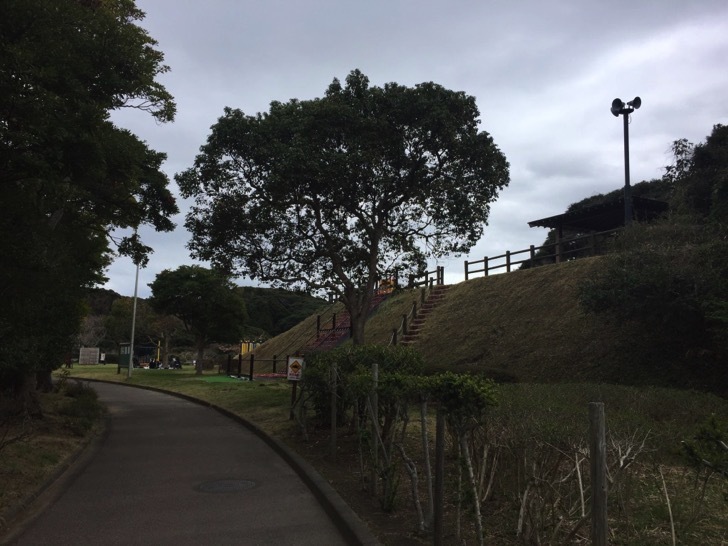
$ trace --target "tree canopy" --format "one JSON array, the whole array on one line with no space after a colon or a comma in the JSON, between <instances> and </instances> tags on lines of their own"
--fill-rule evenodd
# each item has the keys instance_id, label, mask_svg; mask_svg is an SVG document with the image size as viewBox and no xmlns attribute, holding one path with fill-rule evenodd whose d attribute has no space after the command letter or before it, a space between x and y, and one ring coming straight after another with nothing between
<instances>
[{"instance_id":1,"label":"tree canopy","mask_svg":"<svg viewBox=\"0 0 728 546\"><path fill-rule=\"evenodd\" d=\"M198 355L196 372L201 375L203 367L204 348L211 341L240 342L247 320L245 302L228 277L220 272L198 266L181 266L175 270L163 270L150 285L152 296L149 302L155 311L179 318L187 331L194 335Z\"/></svg>"},{"instance_id":2,"label":"tree canopy","mask_svg":"<svg viewBox=\"0 0 728 546\"><path fill-rule=\"evenodd\" d=\"M148 113L161 122L172 121L175 111L174 100L157 78L168 70L154 40L138 24L144 15L131 0L71 0L57 3L40 0L5 0L0 21L0 167L0 235L0 254L4 257L0 269L0 293L6 303L0 312L0 388L16 392L29 390L28 376L38 372L47 373L59 365L78 331L83 312L84 289L103 280L103 271L112 256L112 241L139 264L150 250L134 235L116 240L111 239L114 228L135 228L146 223L158 230L172 230L170 216L178 211L165 174L159 169L166 156L149 148L141 139L110 122L110 111L121 108L135 108Z\"/></svg>"},{"instance_id":3,"label":"tree canopy","mask_svg":"<svg viewBox=\"0 0 728 546\"><path fill-rule=\"evenodd\" d=\"M370 86L367 77L356 69L349 74L344 85L335 79L322 98L271 103L270 111L251 116L227 107L195 161L194 166L176 177L184 196L197 199L185 222L192 235L190 247L194 255L230 271L277 285L291 285L337 293L350 311L355 343L363 340L363 318L376 282L404 271L423 272L428 257L467 251L482 236L492 202L509 181L508 163L487 132L478 131L479 113L473 97L427 82L410 88L392 82L382 87Z\"/></svg>"}]
</instances>

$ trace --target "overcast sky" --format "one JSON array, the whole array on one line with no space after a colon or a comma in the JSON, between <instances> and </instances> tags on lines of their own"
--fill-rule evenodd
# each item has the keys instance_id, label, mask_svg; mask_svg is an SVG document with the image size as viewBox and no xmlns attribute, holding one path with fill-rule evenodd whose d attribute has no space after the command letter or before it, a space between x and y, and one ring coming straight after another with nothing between
<instances>
[{"instance_id":1,"label":"overcast sky","mask_svg":"<svg viewBox=\"0 0 728 546\"><path fill-rule=\"evenodd\" d=\"M176 122L159 126L148 116L132 112L114 114L114 120L169 157L164 166L176 194L174 174L192 166L196 154L226 105L254 114L268 109L270 102L320 97L334 77L344 80L349 71L359 68L377 87L391 81L410 86L429 80L475 97L481 114L481 130L489 132L510 163L511 182L495 203L483 239L469 252L471 261L543 243L547 230L527 227L528 221L558 214L575 201L624 186L623 121L608 111L615 96L627 102L640 95L643 107L633 114L630 127L631 182L659 178L671 160L670 144L679 137L702 142L716 123L728 124L728 2L724 0L447 0L136 0L147 16L141 23L158 42L171 71L160 79L177 100ZM192 263L185 245L190 238L183 225L188 204L179 199L178 229L171 234L142 230L143 239L155 249L148 267L140 271L139 296L149 297L148 285L160 271ZM119 258L109 267L107 287L125 295L134 294L134 266L128 258ZM429 263L445 266L447 283L462 281L464 257Z\"/></svg>"}]
</instances>

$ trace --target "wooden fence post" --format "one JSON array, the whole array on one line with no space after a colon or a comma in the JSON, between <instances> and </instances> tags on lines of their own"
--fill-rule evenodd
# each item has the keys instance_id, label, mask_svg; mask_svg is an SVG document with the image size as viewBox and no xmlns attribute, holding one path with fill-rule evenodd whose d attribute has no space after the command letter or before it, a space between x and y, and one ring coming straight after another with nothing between
<instances>
[{"instance_id":1,"label":"wooden fence post","mask_svg":"<svg viewBox=\"0 0 728 546\"><path fill-rule=\"evenodd\" d=\"M237 376L240 377L242 376L242 354L239 354L238 357L238 365Z\"/></svg>"},{"instance_id":2,"label":"wooden fence post","mask_svg":"<svg viewBox=\"0 0 728 546\"><path fill-rule=\"evenodd\" d=\"M393 329L392 338L392 345L395 346L398 344L398 331L397 329Z\"/></svg>"},{"instance_id":3,"label":"wooden fence post","mask_svg":"<svg viewBox=\"0 0 728 546\"><path fill-rule=\"evenodd\" d=\"M253 382L254 364L254 355L255 354L251 353L250 358L249 377L249 381Z\"/></svg>"},{"instance_id":4,"label":"wooden fence post","mask_svg":"<svg viewBox=\"0 0 728 546\"><path fill-rule=\"evenodd\" d=\"M510 251L506 251L506 270L507 272L511 272L511 253Z\"/></svg>"},{"instance_id":5,"label":"wooden fence post","mask_svg":"<svg viewBox=\"0 0 728 546\"><path fill-rule=\"evenodd\" d=\"M557 234L556 250L555 261L557 263L561 263L562 259L562 240L561 236Z\"/></svg>"},{"instance_id":6,"label":"wooden fence post","mask_svg":"<svg viewBox=\"0 0 728 546\"><path fill-rule=\"evenodd\" d=\"M607 493L606 460L605 417L603 403L589 403L590 437L590 460L592 500L591 504L592 512L591 518L592 522L591 534L593 546L607 546L608 525L607 518Z\"/></svg>"},{"instance_id":7,"label":"wooden fence post","mask_svg":"<svg viewBox=\"0 0 728 546\"><path fill-rule=\"evenodd\" d=\"M488 257L486 256L483 261L484 265L484 275L487 276L489 275L489 264Z\"/></svg>"},{"instance_id":8,"label":"wooden fence post","mask_svg":"<svg viewBox=\"0 0 728 546\"><path fill-rule=\"evenodd\" d=\"M331 432L329 451L331 461L336 463L337 447L337 374L336 363L333 362L330 369L331 385L331 393L330 402L331 406L330 410Z\"/></svg>"},{"instance_id":9,"label":"wooden fence post","mask_svg":"<svg viewBox=\"0 0 728 546\"><path fill-rule=\"evenodd\" d=\"M378 365L376 362L372 364L372 390L370 394L371 412L371 437L374 444L374 448L372 452L372 466L370 474L371 495L376 497L378 488L378 469L379 447L377 439L379 433L378 429L379 425L378 418L378 393L379 371Z\"/></svg>"},{"instance_id":10,"label":"wooden fence post","mask_svg":"<svg viewBox=\"0 0 728 546\"><path fill-rule=\"evenodd\" d=\"M433 527L433 544L436 546L442 546L443 542L443 521L444 499L444 475L445 443L445 417L443 412L438 408L437 412L436 427L435 452L435 477Z\"/></svg>"},{"instance_id":11,"label":"wooden fence post","mask_svg":"<svg viewBox=\"0 0 728 546\"><path fill-rule=\"evenodd\" d=\"M535 266L535 262L534 264L535 258L535 249L534 245L530 245L530 259L532 263L531 264L532 267Z\"/></svg>"},{"instance_id":12,"label":"wooden fence post","mask_svg":"<svg viewBox=\"0 0 728 546\"><path fill-rule=\"evenodd\" d=\"M468 274L469 272L468 270L469 266L469 262L466 260L465 259L464 266L464 278L467 282L468 278Z\"/></svg>"},{"instance_id":13,"label":"wooden fence post","mask_svg":"<svg viewBox=\"0 0 728 546\"><path fill-rule=\"evenodd\" d=\"M289 381L289 384L292 383L291 398L291 402L289 416L289 420L294 420L294 407L296 402L297 394L297 389L298 381ZM289 361L286 359L287 363Z\"/></svg>"},{"instance_id":14,"label":"wooden fence post","mask_svg":"<svg viewBox=\"0 0 728 546\"><path fill-rule=\"evenodd\" d=\"M591 250L590 255L592 256L596 256L597 254L597 250L596 235L593 233L591 233L589 238Z\"/></svg>"},{"instance_id":15,"label":"wooden fence post","mask_svg":"<svg viewBox=\"0 0 728 546\"><path fill-rule=\"evenodd\" d=\"M277 355L273 355L272 369L272 373L276 373L277 363Z\"/></svg>"}]
</instances>

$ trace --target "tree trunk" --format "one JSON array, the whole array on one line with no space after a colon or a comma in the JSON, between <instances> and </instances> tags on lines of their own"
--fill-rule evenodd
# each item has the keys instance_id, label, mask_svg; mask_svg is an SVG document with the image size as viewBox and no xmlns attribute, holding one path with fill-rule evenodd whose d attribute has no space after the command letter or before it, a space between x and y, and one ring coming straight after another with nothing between
<instances>
[{"instance_id":1,"label":"tree trunk","mask_svg":"<svg viewBox=\"0 0 728 546\"><path fill-rule=\"evenodd\" d=\"M42 408L37 394L36 383L37 379L35 373L26 373L21 376L15 385L14 394L14 402L12 412L19 415L24 413L34 418L43 418Z\"/></svg>"},{"instance_id":2,"label":"tree trunk","mask_svg":"<svg viewBox=\"0 0 728 546\"><path fill-rule=\"evenodd\" d=\"M197 359L195 369L195 375L203 375L203 359L204 353L205 343L204 339L198 339L197 344Z\"/></svg>"},{"instance_id":3,"label":"tree trunk","mask_svg":"<svg viewBox=\"0 0 728 546\"><path fill-rule=\"evenodd\" d=\"M53 391L53 384L52 379L51 370L40 370L36 372L36 389L41 392L47 393Z\"/></svg>"},{"instance_id":4,"label":"tree trunk","mask_svg":"<svg viewBox=\"0 0 728 546\"><path fill-rule=\"evenodd\" d=\"M362 290L354 290L348 291L344 294L343 301L350 315L352 344L356 345L361 345L365 343L364 330L369 310L369 306L372 297L370 292L366 288Z\"/></svg>"},{"instance_id":5,"label":"tree trunk","mask_svg":"<svg viewBox=\"0 0 728 546\"><path fill-rule=\"evenodd\" d=\"M165 332L163 336L164 343L163 344L162 359L164 367L169 367L169 351L170 337L171 337L169 333Z\"/></svg>"},{"instance_id":6,"label":"tree trunk","mask_svg":"<svg viewBox=\"0 0 728 546\"><path fill-rule=\"evenodd\" d=\"M352 343L355 345L361 345L365 343L364 330L365 325L366 321L366 316L360 316L355 318L352 314L351 318L352 336Z\"/></svg>"}]
</instances>

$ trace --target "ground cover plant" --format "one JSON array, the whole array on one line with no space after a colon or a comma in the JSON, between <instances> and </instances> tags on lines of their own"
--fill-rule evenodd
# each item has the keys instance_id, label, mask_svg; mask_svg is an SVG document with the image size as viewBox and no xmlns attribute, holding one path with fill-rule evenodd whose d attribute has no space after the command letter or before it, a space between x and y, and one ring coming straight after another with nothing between
<instances>
[{"instance_id":1,"label":"ground cover plant","mask_svg":"<svg viewBox=\"0 0 728 546\"><path fill-rule=\"evenodd\" d=\"M38 418L25 413L15 414L5 411L10 401L0 398L0 473L0 535L4 532L9 521L37 489L71 458L80 451L90 438L98 433L103 410L96 397L96 393L91 389L79 384L60 381L53 392L39 394L39 403L43 418Z\"/></svg>"}]
</instances>

